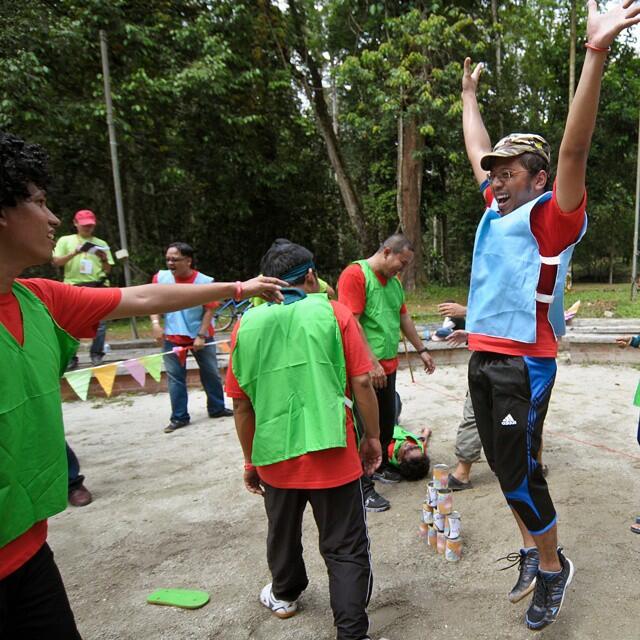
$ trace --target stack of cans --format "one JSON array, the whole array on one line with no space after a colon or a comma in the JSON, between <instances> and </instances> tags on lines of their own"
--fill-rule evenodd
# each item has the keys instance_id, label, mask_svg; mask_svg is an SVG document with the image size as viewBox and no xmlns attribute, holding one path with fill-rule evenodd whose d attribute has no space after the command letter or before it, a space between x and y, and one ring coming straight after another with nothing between
<instances>
[{"instance_id":1,"label":"stack of cans","mask_svg":"<svg viewBox=\"0 0 640 640\"><path fill-rule=\"evenodd\" d=\"M460 516L459 512L453 510L453 495L448 486L449 469L447 465L441 464L434 466L433 479L427 484L427 494L423 503L422 516L422 521L419 526L419 537L439 553L444 555L446 560L453 562L457 561L461 558L462 545Z\"/></svg>"}]
</instances>

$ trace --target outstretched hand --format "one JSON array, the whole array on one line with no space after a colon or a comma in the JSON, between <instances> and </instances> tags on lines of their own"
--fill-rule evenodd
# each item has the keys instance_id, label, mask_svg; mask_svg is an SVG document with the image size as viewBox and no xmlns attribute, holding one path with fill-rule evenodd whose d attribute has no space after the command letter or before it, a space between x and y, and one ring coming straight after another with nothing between
<instances>
[{"instance_id":1,"label":"outstretched hand","mask_svg":"<svg viewBox=\"0 0 640 640\"><path fill-rule=\"evenodd\" d=\"M630 346L633 336L629 335L624 335L626 336L621 336L616 338L615 341L617 345L621 348L625 348L629 346Z\"/></svg>"},{"instance_id":2,"label":"outstretched hand","mask_svg":"<svg viewBox=\"0 0 640 640\"><path fill-rule=\"evenodd\" d=\"M460 329L454 331L446 337L446 342L451 346L457 346L465 344L467 342L469 333L465 330Z\"/></svg>"},{"instance_id":3,"label":"outstretched hand","mask_svg":"<svg viewBox=\"0 0 640 640\"><path fill-rule=\"evenodd\" d=\"M587 36L587 43L602 48L608 48L619 34L624 30L640 22L640 4L632 0L625 0L616 4L604 13L599 13L597 1L589 0L588 5Z\"/></svg>"},{"instance_id":4,"label":"outstretched hand","mask_svg":"<svg viewBox=\"0 0 640 640\"><path fill-rule=\"evenodd\" d=\"M262 276L257 277L242 283L242 297L247 298L257 296L271 302L281 302L283 298L281 291L281 287L289 287L288 283L277 278Z\"/></svg>"},{"instance_id":5,"label":"outstretched hand","mask_svg":"<svg viewBox=\"0 0 640 640\"><path fill-rule=\"evenodd\" d=\"M471 58L467 57L464 61L464 66L462 82L462 91L470 91L476 94L479 83L480 77L484 68L484 64L481 62L477 64L472 73L471 68Z\"/></svg>"}]
</instances>

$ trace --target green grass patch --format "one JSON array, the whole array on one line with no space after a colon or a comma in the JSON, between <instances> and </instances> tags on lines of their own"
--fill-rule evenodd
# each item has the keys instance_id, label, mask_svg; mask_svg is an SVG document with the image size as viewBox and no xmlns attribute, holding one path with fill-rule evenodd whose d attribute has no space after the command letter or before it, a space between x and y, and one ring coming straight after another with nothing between
<instances>
[{"instance_id":1,"label":"green grass patch","mask_svg":"<svg viewBox=\"0 0 640 640\"><path fill-rule=\"evenodd\" d=\"M579 318L590 318L605 317L605 311L613 313L613 318L640 317L640 294L633 303L630 297L630 283L625 283L612 285L599 283L580 283L574 285L571 291L565 293L565 309L580 299L581 305L578 315ZM423 323L439 322L440 317L437 311L437 305L447 300L451 300L465 305L468 297L468 286L454 286L446 287L435 285L429 285L425 289L407 294L407 303L408 309L415 321Z\"/></svg>"}]
</instances>

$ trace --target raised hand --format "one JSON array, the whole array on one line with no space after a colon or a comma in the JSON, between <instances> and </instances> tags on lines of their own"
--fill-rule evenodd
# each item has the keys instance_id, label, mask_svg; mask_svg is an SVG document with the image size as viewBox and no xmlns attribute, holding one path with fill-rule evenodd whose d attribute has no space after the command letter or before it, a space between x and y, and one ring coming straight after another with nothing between
<instances>
[{"instance_id":1,"label":"raised hand","mask_svg":"<svg viewBox=\"0 0 640 640\"><path fill-rule=\"evenodd\" d=\"M589 0L588 5L587 36L587 43L607 50L620 32L640 22L640 4L632 0L625 0L616 4L604 13L599 13L597 1Z\"/></svg>"},{"instance_id":2,"label":"raised hand","mask_svg":"<svg viewBox=\"0 0 640 640\"><path fill-rule=\"evenodd\" d=\"M470 91L476 94L479 83L480 77L484 68L484 64L481 62L477 64L472 73L471 68L471 58L467 57L464 61L464 66L462 82L462 91Z\"/></svg>"}]
</instances>

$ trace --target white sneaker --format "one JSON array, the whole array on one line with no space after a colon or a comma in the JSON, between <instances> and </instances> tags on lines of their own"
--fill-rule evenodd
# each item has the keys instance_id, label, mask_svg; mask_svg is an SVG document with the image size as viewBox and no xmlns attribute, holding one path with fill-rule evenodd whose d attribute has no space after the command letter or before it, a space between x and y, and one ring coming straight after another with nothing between
<instances>
[{"instance_id":1,"label":"white sneaker","mask_svg":"<svg viewBox=\"0 0 640 640\"><path fill-rule=\"evenodd\" d=\"M297 601L289 601L279 600L274 597L272 591L272 583L268 583L262 590L260 594L260 600L263 605L268 608L279 618L284 619L291 617L297 612Z\"/></svg>"}]
</instances>

